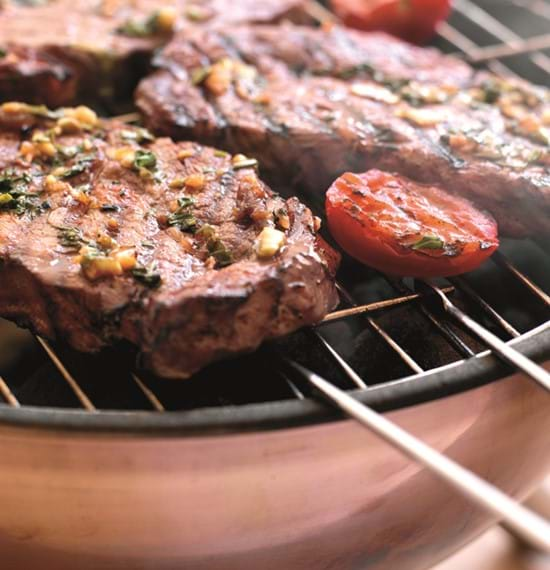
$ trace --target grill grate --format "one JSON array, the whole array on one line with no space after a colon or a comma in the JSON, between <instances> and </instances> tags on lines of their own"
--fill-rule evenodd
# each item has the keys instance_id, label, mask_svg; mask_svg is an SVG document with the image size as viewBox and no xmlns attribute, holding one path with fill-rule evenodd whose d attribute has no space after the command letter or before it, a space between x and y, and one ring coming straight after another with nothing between
<instances>
[{"instance_id":1,"label":"grill grate","mask_svg":"<svg viewBox=\"0 0 550 570\"><path fill-rule=\"evenodd\" d=\"M343 303L319 325L275 342L251 355L213 365L186 382L174 382L154 378L133 369L133 355L127 350L108 350L97 356L83 355L16 329L13 325L0 321L0 336L4 330L15 346L8 346L0 360L0 406L36 405L50 407L79 407L87 411L111 409L166 411L297 398L305 397L284 372L282 355L304 364L343 388L366 388L366 378L370 386L421 372L474 355L484 349L483 345L424 304L411 281L390 279L344 257L337 286ZM550 74L550 2L538 0L485 0L474 3L469 0L456 0L450 20L442 25L434 44L447 52L458 52L474 64L483 64L496 73L518 75L545 85ZM479 270L467 276L441 282L443 289L462 308L504 339L513 338L544 323L550 324L550 296L543 291L550 290L550 258L544 248L532 243L505 242L501 250ZM330 15L316 3L313 12L320 21ZM348 374L350 365L360 376Z\"/></svg>"}]
</instances>

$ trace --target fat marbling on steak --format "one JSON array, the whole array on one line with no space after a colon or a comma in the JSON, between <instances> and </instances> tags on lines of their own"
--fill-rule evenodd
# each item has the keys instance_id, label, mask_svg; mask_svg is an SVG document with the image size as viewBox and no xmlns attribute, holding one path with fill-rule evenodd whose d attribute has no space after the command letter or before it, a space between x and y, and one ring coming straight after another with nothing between
<instances>
[{"instance_id":1,"label":"fat marbling on steak","mask_svg":"<svg viewBox=\"0 0 550 570\"><path fill-rule=\"evenodd\" d=\"M241 26L196 31L178 36L156 57L157 72L143 81L137 91L137 101L151 130L178 138L193 138L231 150L239 149L260 159L265 177L276 189L288 188L289 182L320 201L331 182L344 172L376 168L402 174L422 182L439 185L468 198L494 215L502 233L514 236L550 236L550 99L548 90L474 70L464 62L430 49L414 47L380 33L364 33L341 28L317 29L289 25L280 27Z\"/></svg>"},{"instance_id":2,"label":"fat marbling on steak","mask_svg":"<svg viewBox=\"0 0 550 570\"><path fill-rule=\"evenodd\" d=\"M184 378L214 360L257 347L263 340L288 333L299 327L319 321L337 303L333 280L338 256L317 235L319 221L295 198L285 200L276 195L257 177L255 160L187 142L175 143L166 138L154 139L148 131L114 122L102 122L86 107L51 112L46 107L6 102L0 109L0 314L48 338L64 340L80 351L92 352L124 339L140 349L147 367L162 377Z\"/></svg>"},{"instance_id":3,"label":"fat marbling on steak","mask_svg":"<svg viewBox=\"0 0 550 570\"><path fill-rule=\"evenodd\" d=\"M109 104L129 99L136 82L145 74L152 52L167 41L175 30L224 23L252 22L261 23L275 22L284 19L302 20L305 16L303 8L305 0L235 0L229 4L224 0L169 0L165 2L154 0L47 0L36 2L5 0L0 3L0 102L15 99L57 106L100 100Z\"/></svg>"}]
</instances>

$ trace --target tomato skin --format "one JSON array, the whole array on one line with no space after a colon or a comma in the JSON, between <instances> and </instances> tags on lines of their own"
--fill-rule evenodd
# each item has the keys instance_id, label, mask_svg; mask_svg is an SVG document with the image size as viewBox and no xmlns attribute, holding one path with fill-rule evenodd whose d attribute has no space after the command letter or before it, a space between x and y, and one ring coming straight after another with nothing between
<instances>
[{"instance_id":1,"label":"tomato skin","mask_svg":"<svg viewBox=\"0 0 550 570\"><path fill-rule=\"evenodd\" d=\"M434 34L438 23L449 16L451 0L330 0L334 10L346 25L366 31L381 30L406 40L419 44L426 43Z\"/></svg>"},{"instance_id":2,"label":"tomato skin","mask_svg":"<svg viewBox=\"0 0 550 570\"><path fill-rule=\"evenodd\" d=\"M336 180L326 193L326 215L331 233L341 247L353 257L374 268L392 275L420 277L450 276L474 270L498 248L497 225L491 216L478 210L466 199L449 194L437 187L422 185L405 178L376 170L371 170L360 175L347 173Z\"/></svg>"}]
</instances>

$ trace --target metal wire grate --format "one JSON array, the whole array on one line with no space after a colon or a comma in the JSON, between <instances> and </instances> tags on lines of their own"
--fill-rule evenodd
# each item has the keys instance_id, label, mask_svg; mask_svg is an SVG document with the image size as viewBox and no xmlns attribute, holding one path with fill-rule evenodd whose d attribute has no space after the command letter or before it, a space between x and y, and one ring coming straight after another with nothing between
<instances>
[{"instance_id":1,"label":"metal wire grate","mask_svg":"<svg viewBox=\"0 0 550 570\"><path fill-rule=\"evenodd\" d=\"M164 411L305 397L281 367L281 354L323 371L323 375L339 386L365 388L367 384L380 383L425 371L450 362L473 356L485 347L425 305L410 281L390 279L345 258L337 282L342 304L316 327L295 334L274 343L275 349L263 347L255 354L212 366L187 382L164 381L134 371L132 355L120 350L109 350L97 356L77 354L62 346L55 346L41 338L31 339L30 333L18 333L23 347L16 362L0 362L0 397L8 406L35 405L54 407L80 407L88 412L103 409L146 409ZM479 1L455 0L451 20L441 26L435 45L447 52L458 52L474 64L482 64L498 73L519 75L541 84L547 84L550 73L550 3L538 0ZM543 323L550 326L550 296L542 289L550 289L550 258L539 245L509 242L497 254L480 270L471 275L442 282L445 292L453 296L455 302L479 319L503 339L513 338ZM345 368L350 365L361 374L352 386ZM320 20L327 14L316 5L315 12Z\"/></svg>"}]
</instances>

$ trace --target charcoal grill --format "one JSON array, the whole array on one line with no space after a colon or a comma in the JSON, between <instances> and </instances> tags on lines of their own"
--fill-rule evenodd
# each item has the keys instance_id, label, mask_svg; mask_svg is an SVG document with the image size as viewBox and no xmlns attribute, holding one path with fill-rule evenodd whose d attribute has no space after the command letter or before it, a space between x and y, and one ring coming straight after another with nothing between
<instances>
[{"instance_id":1,"label":"charcoal grill","mask_svg":"<svg viewBox=\"0 0 550 570\"><path fill-rule=\"evenodd\" d=\"M7 568L22 569L40 563L42 568L102 568L267 568L397 568L401 570L423 569L452 552L494 522L382 443L306 395L282 362L289 358L317 372L399 423L518 498L525 496L550 468L550 400L540 389L493 357L482 344L431 308L410 280L392 280L345 257L337 280L342 304L319 325L265 346L253 354L213 365L187 382L164 381L142 372L131 351L121 346L92 357L79 354L0 321L0 335L4 349L0 355L0 471L0 549ZM505 240L499 253L473 274L440 282L454 303L532 359L550 366L550 244ZM514 74L545 85L550 74L550 3L538 0L482 1L456 0L451 20L441 26L435 45L502 74ZM341 358L357 371L361 379L351 384ZM317 17L330 16L316 6Z\"/></svg>"}]
</instances>

